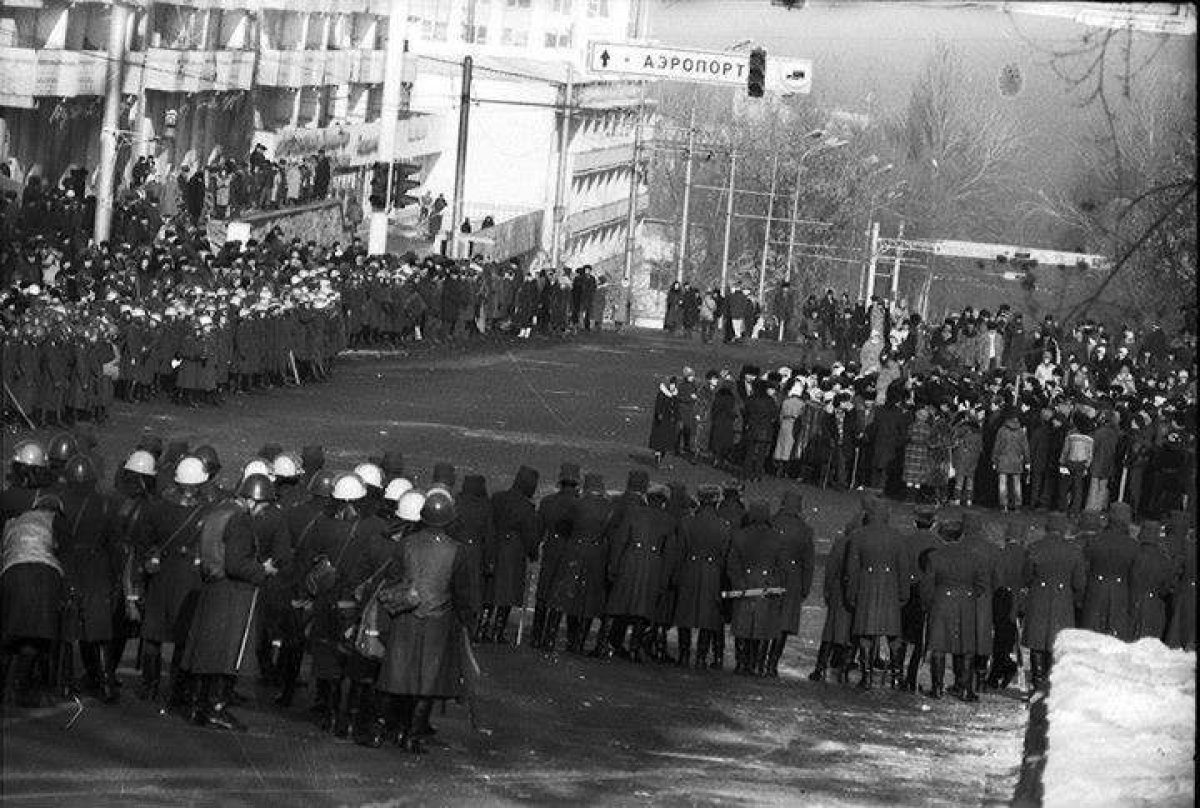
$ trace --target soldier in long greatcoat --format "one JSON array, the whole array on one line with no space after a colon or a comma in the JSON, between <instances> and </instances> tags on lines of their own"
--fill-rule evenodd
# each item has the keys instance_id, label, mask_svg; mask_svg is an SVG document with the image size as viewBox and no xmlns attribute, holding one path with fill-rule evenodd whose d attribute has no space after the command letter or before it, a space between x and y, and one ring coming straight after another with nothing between
<instances>
[{"instance_id":1,"label":"soldier in long greatcoat","mask_svg":"<svg viewBox=\"0 0 1200 808\"><path fill-rule=\"evenodd\" d=\"M703 486L698 490L699 508L695 514L685 517L679 525L680 561L677 577L677 594L673 622L678 631L681 665L686 665L691 655L692 630L698 631L694 666L699 669L709 667L709 656L715 636L724 630L721 595L722 575L729 549L731 534L730 526L716 513L716 506L722 494L718 486Z\"/></svg>"},{"instance_id":2,"label":"soldier in long greatcoat","mask_svg":"<svg viewBox=\"0 0 1200 808\"><path fill-rule=\"evenodd\" d=\"M542 531L541 552L536 591L531 646L553 651L556 645L558 632L563 615L561 611L551 608L548 603L550 593L558 583L565 547L570 537L570 516L575 502L579 497L580 472L579 465L572 463L562 463L559 475L559 490L543 498L538 507L538 520Z\"/></svg>"},{"instance_id":3,"label":"soldier in long greatcoat","mask_svg":"<svg viewBox=\"0 0 1200 808\"><path fill-rule=\"evenodd\" d=\"M612 533L607 566L610 586L605 613L614 618L609 639L612 650L618 656L641 662L649 652L646 641L648 628L655 616L659 598L662 556L672 528L671 520L663 519L665 512L647 503L630 504ZM624 636L627 627L631 628L629 647L625 647Z\"/></svg>"},{"instance_id":4,"label":"soldier in long greatcoat","mask_svg":"<svg viewBox=\"0 0 1200 808\"><path fill-rule=\"evenodd\" d=\"M726 567L731 587L736 590L781 588L785 582L779 544L779 534L772 525L768 505L763 501L750 501L743 527L733 532ZM730 627L735 639L736 673L743 675L765 675L770 641L777 638L781 624L781 599L777 596L764 595L760 597L744 597L735 599Z\"/></svg>"},{"instance_id":5,"label":"soldier in long greatcoat","mask_svg":"<svg viewBox=\"0 0 1200 808\"><path fill-rule=\"evenodd\" d=\"M1082 551L1063 537L1067 522L1060 516L1047 522L1044 537L1032 544L1027 555L1022 581L1027 591L1023 643L1030 649L1031 687L1036 689L1045 682L1052 662L1051 653L1056 636L1062 629L1074 627L1076 610L1083 599L1086 581L1086 566Z\"/></svg>"},{"instance_id":6,"label":"soldier in long greatcoat","mask_svg":"<svg viewBox=\"0 0 1200 808\"><path fill-rule=\"evenodd\" d=\"M1130 608L1131 626L1130 639L1135 640L1147 637L1163 640L1167 622L1166 600L1175 584L1176 571L1174 563L1166 551L1161 523L1147 520L1141 525L1137 550L1130 574Z\"/></svg>"},{"instance_id":7,"label":"soldier in long greatcoat","mask_svg":"<svg viewBox=\"0 0 1200 808\"><path fill-rule=\"evenodd\" d=\"M511 609L515 606L524 607L527 564L535 560L540 535L539 522L533 500L538 484L538 471L527 466L518 468L511 489L493 494L492 501L494 538L490 547L485 548L485 567L491 572L491 590L484 598L494 609L491 628L488 636L496 643L503 643Z\"/></svg>"},{"instance_id":8,"label":"soldier in long greatcoat","mask_svg":"<svg viewBox=\"0 0 1200 808\"><path fill-rule=\"evenodd\" d=\"M773 523L780 536L780 562L783 566L786 592L783 596L780 612L780 635L772 642L768 651L767 675L778 676L778 664L789 636L799 633L803 604L811 589L814 567L813 533L803 517L803 499L799 491L789 490L784 494L780 509L775 515Z\"/></svg>"},{"instance_id":9,"label":"soldier in long greatcoat","mask_svg":"<svg viewBox=\"0 0 1200 808\"><path fill-rule=\"evenodd\" d=\"M865 525L866 515L864 511L852 519L833 541L825 565L823 584L823 597L826 613L815 668L809 676L810 681L824 681L828 667L834 668L839 683L844 683L856 654L852 644L851 626L853 615L847 605L845 594L845 571L846 549L849 534Z\"/></svg>"},{"instance_id":10,"label":"soldier in long greatcoat","mask_svg":"<svg viewBox=\"0 0 1200 808\"><path fill-rule=\"evenodd\" d=\"M574 653L582 653L593 619L603 617L606 592L606 569L608 542L607 530L615 508L605 492L603 479L599 474L584 474L582 496L573 500L569 517L570 535L564 547L558 575L549 596L549 606L567 616L567 650Z\"/></svg>"},{"instance_id":11,"label":"soldier in long greatcoat","mask_svg":"<svg viewBox=\"0 0 1200 808\"><path fill-rule=\"evenodd\" d=\"M901 608L909 595L908 559L899 533L888 525L888 507L882 500L876 497L869 497L866 504L867 524L849 535L846 551L845 574L847 603L854 615L851 631L858 640L862 670L860 687L867 689L873 686L873 650L880 638L886 638L891 650L890 659L895 663L901 627ZM892 668L892 679L898 678L901 672Z\"/></svg>"},{"instance_id":12,"label":"soldier in long greatcoat","mask_svg":"<svg viewBox=\"0 0 1200 808\"><path fill-rule=\"evenodd\" d=\"M946 544L930 553L922 582L922 599L929 603L928 644L930 651L931 686L929 696L940 699L944 691L945 655L952 655L958 694L966 701L978 701L973 668L978 650L977 640L978 634L977 605L986 588L987 569L981 556L961 543L962 521L955 515L947 515L941 522L940 534Z\"/></svg>"},{"instance_id":13,"label":"soldier in long greatcoat","mask_svg":"<svg viewBox=\"0 0 1200 808\"><path fill-rule=\"evenodd\" d=\"M1116 503L1110 510L1111 524L1084 548L1088 577L1081 618L1081 628L1127 640L1130 634L1129 613L1129 578L1137 551L1137 545L1130 536L1130 507L1125 503Z\"/></svg>"}]
</instances>

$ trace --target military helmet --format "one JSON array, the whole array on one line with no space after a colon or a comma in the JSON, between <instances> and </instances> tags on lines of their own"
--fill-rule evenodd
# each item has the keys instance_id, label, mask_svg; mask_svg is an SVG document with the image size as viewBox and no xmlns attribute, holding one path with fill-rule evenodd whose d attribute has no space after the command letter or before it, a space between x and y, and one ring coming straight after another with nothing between
<instances>
[{"instance_id":1,"label":"military helmet","mask_svg":"<svg viewBox=\"0 0 1200 808\"><path fill-rule=\"evenodd\" d=\"M272 466L272 470L276 478L285 478L289 479L299 476L302 469L298 458L291 454L280 454L274 460Z\"/></svg>"},{"instance_id":2,"label":"military helmet","mask_svg":"<svg viewBox=\"0 0 1200 808\"><path fill-rule=\"evenodd\" d=\"M242 477L243 480L254 475L260 475L265 477L269 480L273 480L273 474L271 468L266 461L260 459L256 459L247 463L243 470Z\"/></svg>"},{"instance_id":3,"label":"military helmet","mask_svg":"<svg viewBox=\"0 0 1200 808\"><path fill-rule=\"evenodd\" d=\"M413 483L404 477L399 477L389 482L383 496L384 499L389 501L398 502L404 494L413 489Z\"/></svg>"},{"instance_id":4,"label":"military helmet","mask_svg":"<svg viewBox=\"0 0 1200 808\"><path fill-rule=\"evenodd\" d=\"M363 484L375 488L383 488L383 471L377 464L371 463L362 463L355 467L354 472Z\"/></svg>"},{"instance_id":5,"label":"military helmet","mask_svg":"<svg viewBox=\"0 0 1200 808\"><path fill-rule=\"evenodd\" d=\"M340 475L335 481L331 495L333 499L345 502L359 500L367 496L366 487L362 479L354 473Z\"/></svg>"},{"instance_id":6,"label":"military helmet","mask_svg":"<svg viewBox=\"0 0 1200 808\"><path fill-rule=\"evenodd\" d=\"M67 461L63 473L68 484L83 485L96 482L99 477L94 463L89 456L81 454L76 454Z\"/></svg>"},{"instance_id":7,"label":"military helmet","mask_svg":"<svg viewBox=\"0 0 1200 808\"><path fill-rule=\"evenodd\" d=\"M217 452L211 445L203 445L196 448L192 454L203 462L206 472L211 476L217 474L220 470L221 466Z\"/></svg>"},{"instance_id":8,"label":"military helmet","mask_svg":"<svg viewBox=\"0 0 1200 808\"><path fill-rule=\"evenodd\" d=\"M201 485L210 479L202 461L198 458L190 455L181 458L175 468L174 481L181 485Z\"/></svg>"},{"instance_id":9,"label":"military helmet","mask_svg":"<svg viewBox=\"0 0 1200 808\"><path fill-rule=\"evenodd\" d=\"M78 442L74 436L68 433L61 433L52 438L47 451L50 462L59 463L64 463L70 458L79 452Z\"/></svg>"},{"instance_id":10,"label":"military helmet","mask_svg":"<svg viewBox=\"0 0 1200 808\"><path fill-rule=\"evenodd\" d=\"M266 475L258 474L251 474L243 479L236 492L238 497L254 500L256 502L272 501L276 498L273 483Z\"/></svg>"},{"instance_id":11,"label":"military helmet","mask_svg":"<svg viewBox=\"0 0 1200 808\"><path fill-rule=\"evenodd\" d=\"M48 464L46 452L42 445L36 441L28 440L18 444L15 448L12 462L27 466L45 468Z\"/></svg>"},{"instance_id":12,"label":"military helmet","mask_svg":"<svg viewBox=\"0 0 1200 808\"><path fill-rule=\"evenodd\" d=\"M334 472L329 470L320 470L313 475L308 482L307 489L310 494L315 497L326 498L331 498L333 493L336 480L338 475Z\"/></svg>"},{"instance_id":13,"label":"military helmet","mask_svg":"<svg viewBox=\"0 0 1200 808\"><path fill-rule=\"evenodd\" d=\"M136 450L130 454L123 466L124 470L146 476L154 476L156 473L156 466L154 457L150 452L143 450Z\"/></svg>"},{"instance_id":14,"label":"military helmet","mask_svg":"<svg viewBox=\"0 0 1200 808\"><path fill-rule=\"evenodd\" d=\"M399 518L407 522L416 523L421 521L422 513L426 500L425 495L416 490L410 490L403 493L398 499L396 514Z\"/></svg>"},{"instance_id":15,"label":"military helmet","mask_svg":"<svg viewBox=\"0 0 1200 808\"><path fill-rule=\"evenodd\" d=\"M456 517L456 510L453 497L441 489L430 492L426 497L421 512L421 520L426 524L432 527L443 527L453 522Z\"/></svg>"}]
</instances>

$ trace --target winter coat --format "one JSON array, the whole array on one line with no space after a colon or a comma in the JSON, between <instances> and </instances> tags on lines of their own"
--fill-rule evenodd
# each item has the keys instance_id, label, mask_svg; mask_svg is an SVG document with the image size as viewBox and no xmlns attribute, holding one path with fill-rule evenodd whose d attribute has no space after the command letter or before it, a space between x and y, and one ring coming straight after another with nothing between
<instances>
[{"instance_id":1,"label":"winter coat","mask_svg":"<svg viewBox=\"0 0 1200 808\"><path fill-rule=\"evenodd\" d=\"M927 483L934 469L931 445L935 437L933 424L928 420L915 420L912 425L905 450L903 472L904 483L909 486L923 485Z\"/></svg>"},{"instance_id":2,"label":"winter coat","mask_svg":"<svg viewBox=\"0 0 1200 808\"><path fill-rule=\"evenodd\" d=\"M972 655L979 653L977 607L984 594L986 571L978 555L959 543L950 543L931 552L928 557L928 568L922 579L922 600L929 603L927 646L931 652Z\"/></svg>"},{"instance_id":3,"label":"winter coat","mask_svg":"<svg viewBox=\"0 0 1200 808\"><path fill-rule=\"evenodd\" d=\"M246 663L254 660L262 609L259 587L267 577L259 556L266 557L257 545L249 515L238 511L229 520L223 533L225 578L202 584L187 640L182 664L183 669L195 674L237 675Z\"/></svg>"},{"instance_id":4,"label":"winter coat","mask_svg":"<svg viewBox=\"0 0 1200 808\"><path fill-rule=\"evenodd\" d=\"M803 604L811 589L814 567L813 531L805 522L800 505L791 505L782 509L772 520L779 535L780 561L784 574L786 592L780 605L780 630L792 634L799 633Z\"/></svg>"},{"instance_id":5,"label":"winter coat","mask_svg":"<svg viewBox=\"0 0 1200 808\"><path fill-rule=\"evenodd\" d=\"M736 530L732 534L726 568L731 587L736 590L758 588L783 587L786 582L784 569L781 563L778 532L768 523L753 523ZM730 630L736 638L758 640L775 639L782 629L781 616L782 599L776 597L737 598L733 603Z\"/></svg>"},{"instance_id":6,"label":"winter coat","mask_svg":"<svg viewBox=\"0 0 1200 808\"><path fill-rule=\"evenodd\" d=\"M107 494L69 487L61 496L65 507L63 520L68 529L55 552L63 568L67 602L63 627L65 640L108 641L112 636L112 617L121 571L121 555L116 540L116 508L114 502Z\"/></svg>"},{"instance_id":7,"label":"winter coat","mask_svg":"<svg viewBox=\"0 0 1200 808\"><path fill-rule=\"evenodd\" d=\"M37 545L35 554L26 553L14 555L14 547L4 547L5 568L0 578L0 637L6 644L12 640L36 640L49 641L59 639L64 591L63 571L54 555L53 546L63 545L69 527L62 516L55 514L51 526L52 546ZM18 512L5 511L5 515L15 518L27 509L22 507Z\"/></svg>"},{"instance_id":8,"label":"winter coat","mask_svg":"<svg viewBox=\"0 0 1200 808\"><path fill-rule=\"evenodd\" d=\"M908 429L908 415L898 407L884 406L877 410L871 427L874 436L873 455L875 468L885 468L889 466L904 444Z\"/></svg>"},{"instance_id":9,"label":"winter coat","mask_svg":"<svg viewBox=\"0 0 1200 808\"><path fill-rule=\"evenodd\" d=\"M1086 580L1086 565L1081 550L1063 539L1060 534L1050 534L1030 546L1023 572L1023 584L1028 590L1025 603L1024 643L1032 651L1051 651L1058 632L1065 628L1074 628L1076 609L1082 602Z\"/></svg>"},{"instance_id":10,"label":"winter coat","mask_svg":"<svg viewBox=\"0 0 1200 808\"><path fill-rule=\"evenodd\" d=\"M1111 425L1106 424L1097 428L1092 434L1093 448L1092 463L1089 471L1092 478L1107 479L1120 475L1118 451L1121 439L1121 433Z\"/></svg>"},{"instance_id":11,"label":"winter coat","mask_svg":"<svg viewBox=\"0 0 1200 808\"><path fill-rule=\"evenodd\" d=\"M662 518L664 512L645 504L635 504L627 510L612 534L609 550L608 575L611 586L607 601L606 613L610 615L640 618L648 621L653 619L658 605L662 559L672 525Z\"/></svg>"},{"instance_id":12,"label":"winter coat","mask_svg":"<svg viewBox=\"0 0 1200 808\"><path fill-rule=\"evenodd\" d=\"M711 410L710 424L709 449L716 458L726 457L733 449L736 441L736 423L738 414L736 397L730 387L722 387L715 393Z\"/></svg>"},{"instance_id":13,"label":"winter coat","mask_svg":"<svg viewBox=\"0 0 1200 808\"><path fill-rule=\"evenodd\" d=\"M558 578L562 570L562 562L566 547L571 535L570 518L574 503L578 498L577 488L563 488L543 498L538 507L538 520L543 533L537 581L536 598L537 603L545 603L551 590L558 585Z\"/></svg>"},{"instance_id":14,"label":"winter coat","mask_svg":"<svg viewBox=\"0 0 1200 808\"><path fill-rule=\"evenodd\" d=\"M531 498L536 491L536 478L519 472L512 488L492 495L494 538L491 546L484 549L485 570L491 573L490 591L485 593L485 602L496 607L524 606L525 600L526 564L536 558L540 531L538 516Z\"/></svg>"},{"instance_id":15,"label":"winter coat","mask_svg":"<svg viewBox=\"0 0 1200 808\"><path fill-rule=\"evenodd\" d=\"M1129 595L1130 575L1138 548L1124 528L1110 526L1084 549L1088 576L1080 627L1125 640L1129 640Z\"/></svg>"},{"instance_id":16,"label":"winter coat","mask_svg":"<svg viewBox=\"0 0 1200 808\"><path fill-rule=\"evenodd\" d=\"M386 642L386 651L376 686L385 693L438 698L455 698L463 693L464 661L468 641L464 627L472 625L478 606L471 598L471 584L463 547L441 529L425 528L404 538L394 551L390 583L413 587L417 594L417 605L413 610L391 615Z\"/></svg>"},{"instance_id":17,"label":"winter coat","mask_svg":"<svg viewBox=\"0 0 1200 808\"><path fill-rule=\"evenodd\" d=\"M846 604L844 578L846 554L846 546L849 540L845 532L834 538L825 566L823 585L823 598L826 609L826 614L820 641L847 646L851 640L851 627L853 616Z\"/></svg>"},{"instance_id":18,"label":"winter coat","mask_svg":"<svg viewBox=\"0 0 1200 808\"><path fill-rule=\"evenodd\" d=\"M1130 573L1130 584L1129 589L1131 628L1130 639L1135 640L1148 636L1162 641L1167 627L1167 616L1165 598L1171 595L1175 576L1175 569L1171 560L1155 541L1141 543L1138 547Z\"/></svg>"},{"instance_id":19,"label":"winter coat","mask_svg":"<svg viewBox=\"0 0 1200 808\"><path fill-rule=\"evenodd\" d=\"M721 591L722 575L730 545L731 531L727 523L718 516L714 508L705 505L698 513L684 518L679 525L680 561L676 578L677 595L672 623L680 628L720 631L723 626Z\"/></svg>"},{"instance_id":20,"label":"winter coat","mask_svg":"<svg viewBox=\"0 0 1200 808\"><path fill-rule=\"evenodd\" d=\"M991 655L993 648L993 595L998 585L1000 548L980 535L963 535L962 546L977 556L982 572L981 584L984 590L977 601L976 608L977 627L976 634L976 653L980 655Z\"/></svg>"},{"instance_id":21,"label":"winter coat","mask_svg":"<svg viewBox=\"0 0 1200 808\"><path fill-rule=\"evenodd\" d=\"M652 426L649 441L649 448L656 453L667 453L674 450L679 430L679 418L677 396L665 394L660 388L656 396L653 413Z\"/></svg>"},{"instance_id":22,"label":"winter coat","mask_svg":"<svg viewBox=\"0 0 1200 808\"><path fill-rule=\"evenodd\" d=\"M899 636L901 628L901 606L909 596L909 578L908 561L900 534L885 524L871 523L849 534L846 551L845 570L847 607L853 612L852 634L859 636Z\"/></svg>"},{"instance_id":23,"label":"winter coat","mask_svg":"<svg viewBox=\"0 0 1200 808\"><path fill-rule=\"evenodd\" d=\"M780 409L778 433L773 454L774 461L786 462L792 459L796 453L795 430L797 420L804 408L803 400L799 396L789 395L784 399Z\"/></svg>"},{"instance_id":24,"label":"winter coat","mask_svg":"<svg viewBox=\"0 0 1200 808\"><path fill-rule=\"evenodd\" d=\"M992 452L992 461L998 474L1022 474L1030 456L1029 445L1024 428L1017 424L1005 423L998 431Z\"/></svg>"},{"instance_id":25,"label":"winter coat","mask_svg":"<svg viewBox=\"0 0 1200 808\"><path fill-rule=\"evenodd\" d=\"M1195 635L1196 629L1195 613L1196 607L1197 557L1195 539L1187 542L1182 551L1182 567L1174 585L1174 596L1172 600L1172 610L1167 628L1166 641L1170 647L1194 650L1196 645Z\"/></svg>"},{"instance_id":26,"label":"winter coat","mask_svg":"<svg viewBox=\"0 0 1200 808\"><path fill-rule=\"evenodd\" d=\"M609 544L607 531L614 509L610 500L601 493L590 493L573 501L569 522L571 529L570 538L564 549L559 573L556 577L556 584L549 594L549 605L562 611L568 616L590 618L601 616L604 612L607 587L606 574Z\"/></svg>"},{"instance_id":27,"label":"winter coat","mask_svg":"<svg viewBox=\"0 0 1200 808\"><path fill-rule=\"evenodd\" d=\"M169 492L152 504L144 525L144 532L137 540L139 568L146 571L143 611L142 638L147 641L183 643L186 638L201 583L198 561L199 523L206 506L202 501ZM146 570L146 563L158 558L159 566L157 573Z\"/></svg>"}]
</instances>

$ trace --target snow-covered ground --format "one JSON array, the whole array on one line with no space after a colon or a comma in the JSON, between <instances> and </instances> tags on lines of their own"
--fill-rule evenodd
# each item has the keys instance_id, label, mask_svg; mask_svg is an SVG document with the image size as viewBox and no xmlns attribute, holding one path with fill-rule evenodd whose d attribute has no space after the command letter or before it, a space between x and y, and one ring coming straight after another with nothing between
<instances>
[{"instance_id":1,"label":"snow-covered ground","mask_svg":"<svg viewBox=\"0 0 1200 808\"><path fill-rule=\"evenodd\" d=\"M1048 750L1043 778L1044 806L1191 806L1195 796L1195 692L1196 654L1170 649L1153 638L1127 643L1089 631L1069 630L1060 633L1055 645L1048 700Z\"/></svg>"}]
</instances>

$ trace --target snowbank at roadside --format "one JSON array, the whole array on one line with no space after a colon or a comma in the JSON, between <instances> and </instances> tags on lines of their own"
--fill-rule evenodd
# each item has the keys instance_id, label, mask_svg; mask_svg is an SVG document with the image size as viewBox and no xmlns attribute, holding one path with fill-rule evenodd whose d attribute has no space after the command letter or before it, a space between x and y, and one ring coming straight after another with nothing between
<instances>
[{"instance_id":1,"label":"snowbank at roadside","mask_svg":"<svg viewBox=\"0 0 1200 808\"><path fill-rule=\"evenodd\" d=\"M1089 631L1065 630L1056 639L1048 699L1048 748L1043 780L1044 806L1189 806L1194 803L1196 718L1195 711L1196 653L1173 650L1153 638L1128 643Z\"/></svg>"}]
</instances>

